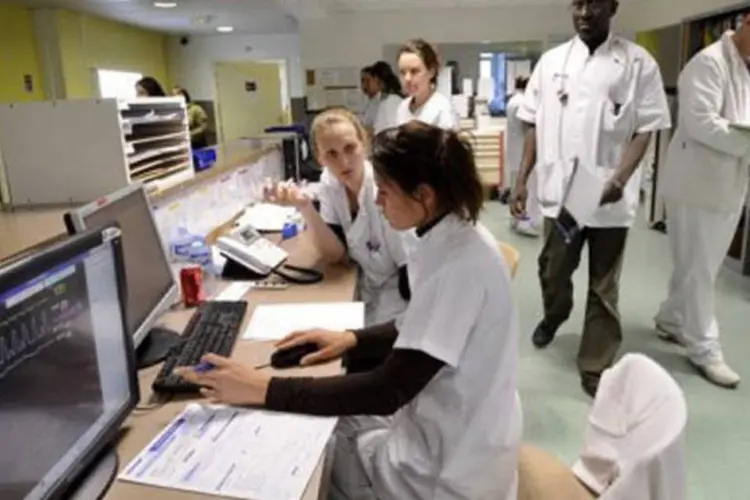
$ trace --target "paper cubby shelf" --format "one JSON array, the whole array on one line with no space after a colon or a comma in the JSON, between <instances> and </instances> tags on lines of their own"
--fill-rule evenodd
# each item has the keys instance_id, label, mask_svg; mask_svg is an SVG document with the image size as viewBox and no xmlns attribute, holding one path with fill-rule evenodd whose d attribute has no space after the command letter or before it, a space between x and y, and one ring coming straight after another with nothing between
<instances>
[{"instance_id":1,"label":"paper cubby shelf","mask_svg":"<svg viewBox=\"0 0 750 500\"><path fill-rule=\"evenodd\" d=\"M0 106L0 165L4 165L3 186L3 202L10 207L38 206L83 203L136 182L143 182L164 189L194 176L185 102L179 97L123 99L88 99L4 104Z\"/></svg>"}]
</instances>

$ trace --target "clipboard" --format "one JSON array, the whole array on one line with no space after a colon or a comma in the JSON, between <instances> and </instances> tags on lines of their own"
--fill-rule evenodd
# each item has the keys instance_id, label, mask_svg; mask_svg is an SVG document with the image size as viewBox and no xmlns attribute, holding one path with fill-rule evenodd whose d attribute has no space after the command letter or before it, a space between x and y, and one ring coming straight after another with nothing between
<instances>
[{"instance_id":1,"label":"clipboard","mask_svg":"<svg viewBox=\"0 0 750 500\"><path fill-rule=\"evenodd\" d=\"M575 177L578 171L579 165L579 161L577 157L573 161L573 167L570 179L565 188L562 197L560 211L554 221L558 231L563 237L566 244L570 244L573 238L582 230L575 218L566 208L567 203L569 199Z\"/></svg>"},{"instance_id":2,"label":"clipboard","mask_svg":"<svg viewBox=\"0 0 750 500\"><path fill-rule=\"evenodd\" d=\"M571 242L601 206L601 198L606 182L597 176L596 172L588 169L580 163L579 158L574 158L571 175L563 193L560 210L555 220L555 224L567 243Z\"/></svg>"}]
</instances>

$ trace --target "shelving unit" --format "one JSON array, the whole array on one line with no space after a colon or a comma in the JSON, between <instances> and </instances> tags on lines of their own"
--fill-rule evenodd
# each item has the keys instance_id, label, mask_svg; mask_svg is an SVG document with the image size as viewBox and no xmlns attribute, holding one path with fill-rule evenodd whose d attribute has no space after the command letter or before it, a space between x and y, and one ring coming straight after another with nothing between
<instances>
[{"instance_id":1,"label":"shelving unit","mask_svg":"<svg viewBox=\"0 0 750 500\"><path fill-rule=\"evenodd\" d=\"M142 182L162 190L194 176L185 104L181 98L164 97L126 100L102 99L54 101L0 105L0 164L4 165L3 185L4 205L9 208L84 203L134 182Z\"/></svg>"}]
</instances>

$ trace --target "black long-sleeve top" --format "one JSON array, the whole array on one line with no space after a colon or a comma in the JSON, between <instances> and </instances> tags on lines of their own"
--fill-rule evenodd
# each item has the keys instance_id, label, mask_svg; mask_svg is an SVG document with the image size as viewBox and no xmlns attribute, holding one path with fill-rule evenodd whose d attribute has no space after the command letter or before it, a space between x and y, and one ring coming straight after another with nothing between
<instances>
[{"instance_id":1,"label":"black long-sleeve top","mask_svg":"<svg viewBox=\"0 0 750 500\"><path fill-rule=\"evenodd\" d=\"M332 377L314 378L272 378L268 389L265 406L271 410L325 416L374 415L390 415L412 400L432 379L445 364L422 351L392 348L399 334L393 321L385 324L356 331L357 344L348 354L348 360L351 365L357 364L357 360L385 359L370 370Z\"/></svg>"}]
</instances>

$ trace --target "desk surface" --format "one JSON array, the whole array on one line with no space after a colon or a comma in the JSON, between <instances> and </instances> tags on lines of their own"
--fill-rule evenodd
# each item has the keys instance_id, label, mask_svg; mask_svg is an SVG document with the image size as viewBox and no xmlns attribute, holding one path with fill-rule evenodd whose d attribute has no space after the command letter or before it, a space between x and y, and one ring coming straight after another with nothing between
<instances>
[{"instance_id":1,"label":"desk surface","mask_svg":"<svg viewBox=\"0 0 750 500\"><path fill-rule=\"evenodd\" d=\"M276 291L252 290L245 297L249 302L244 328L257 305L290 302L336 302L353 300L356 274L352 268L341 266L330 266L325 269L325 278L320 284L299 286L291 285L288 289ZM160 431L180 413L189 402L199 401L199 398L177 398L153 408L135 411L124 425L126 431L118 446L121 469L125 467ZM130 500L141 498L164 500L190 500L207 497L203 495L175 490L160 489L116 480L104 498L108 500ZM270 342L247 341L240 339L232 356L250 365L258 365L266 362L273 348ZM287 248L291 254L290 263L306 266L312 265L317 259L304 235ZM152 395L151 384L161 367L157 366L139 373L142 405L148 405ZM194 310L176 310L165 314L162 324L180 331L187 323ZM321 482L323 457L302 499L309 500L317 499ZM338 362L305 369L305 375L326 375L339 373L340 369ZM283 373L292 376L304 370L290 370Z\"/></svg>"}]
</instances>

